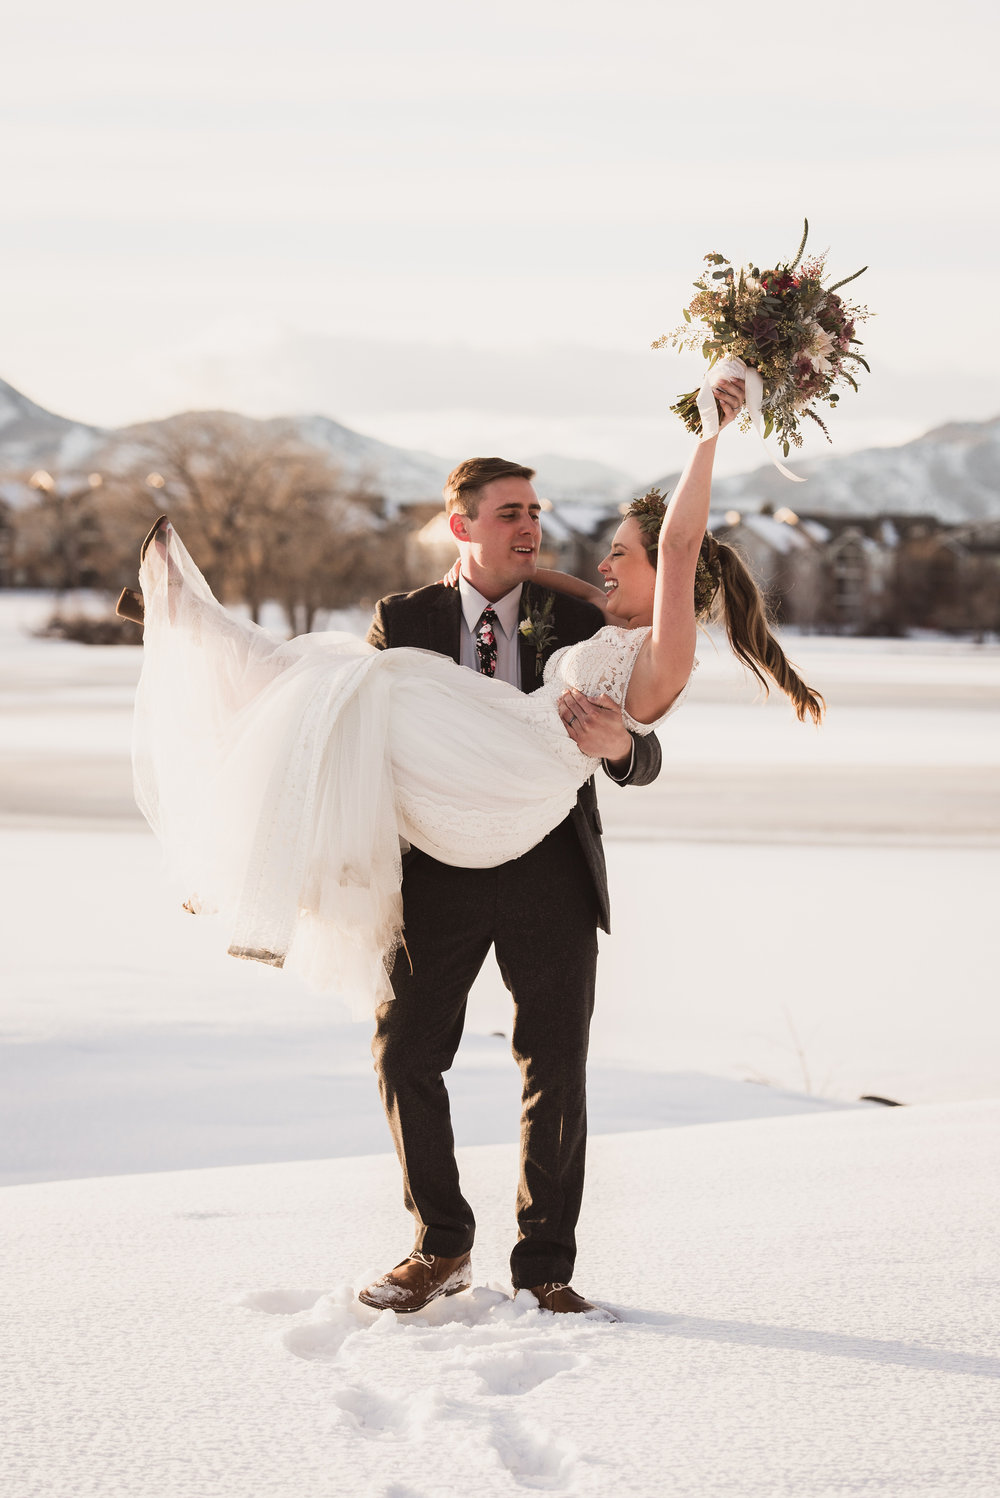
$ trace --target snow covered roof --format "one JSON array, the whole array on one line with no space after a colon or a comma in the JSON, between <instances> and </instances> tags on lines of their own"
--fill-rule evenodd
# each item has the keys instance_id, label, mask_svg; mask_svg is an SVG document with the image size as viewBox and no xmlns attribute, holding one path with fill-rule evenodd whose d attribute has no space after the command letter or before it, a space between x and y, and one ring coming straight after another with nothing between
<instances>
[{"instance_id":1,"label":"snow covered roof","mask_svg":"<svg viewBox=\"0 0 1000 1498\"><path fill-rule=\"evenodd\" d=\"M815 538L803 533L797 524L780 521L771 515L759 514L747 514L742 517L740 528L747 530L783 556L797 550L807 550L813 543Z\"/></svg>"}]
</instances>

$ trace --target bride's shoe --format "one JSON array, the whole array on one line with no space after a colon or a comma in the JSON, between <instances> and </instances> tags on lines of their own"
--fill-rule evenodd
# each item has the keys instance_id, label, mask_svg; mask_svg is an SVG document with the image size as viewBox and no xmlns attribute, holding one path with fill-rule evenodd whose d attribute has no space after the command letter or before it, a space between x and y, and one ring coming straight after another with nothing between
<instances>
[{"instance_id":1,"label":"bride's shoe","mask_svg":"<svg viewBox=\"0 0 1000 1498\"><path fill-rule=\"evenodd\" d=\"M140 592L126 587L122 591L117 602L115 611L116 615L141 625L144 624L144 602ZM140 551L140 566L153 539L169 518L165 515L160 515L144 539Z\"/></svg>"}]
</instances>

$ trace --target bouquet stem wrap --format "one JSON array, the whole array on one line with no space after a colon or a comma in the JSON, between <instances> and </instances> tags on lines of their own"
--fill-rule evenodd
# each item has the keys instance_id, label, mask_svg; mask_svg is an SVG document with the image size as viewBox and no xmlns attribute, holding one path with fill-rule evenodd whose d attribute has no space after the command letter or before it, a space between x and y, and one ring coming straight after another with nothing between
<instances>
[{"instance_id":1,"label":"bouquet stem wrap","mask_svg":"<svg viewBox=\"0 0 1000 1498\"><path fill-rule=\"evenodd\" d=\"M745 407L760 438L769 459L783 476L795 482L805 482L804 478L793 473L776 460L764 440L762 411L763 381L759 372L737 357L718 361L708 372L697 396L697 404L702 424L702 441L718 435L720 423L713 385L720 379L744 380L745 384Z\"/></svg>"}]
</instances>

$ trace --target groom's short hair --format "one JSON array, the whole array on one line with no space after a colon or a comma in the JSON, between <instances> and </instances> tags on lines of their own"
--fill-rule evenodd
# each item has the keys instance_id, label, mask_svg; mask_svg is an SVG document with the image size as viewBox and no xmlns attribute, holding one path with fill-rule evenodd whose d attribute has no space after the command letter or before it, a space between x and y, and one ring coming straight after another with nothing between
<instances>
[{"instance_id":1,"label":"groom's short hair","mask_svg":"<svg viewBox=\"0 0 1000 1498\"><path fill-rule=\"evenodd\" d=\"M530 481L535 475L535 469L497 457L476 457L464 461L449 474L443 489L447 514L462 513L474 520L478 514L480 491L488 484L500 478L515 477Z\"/></svg>"}]
</instances>

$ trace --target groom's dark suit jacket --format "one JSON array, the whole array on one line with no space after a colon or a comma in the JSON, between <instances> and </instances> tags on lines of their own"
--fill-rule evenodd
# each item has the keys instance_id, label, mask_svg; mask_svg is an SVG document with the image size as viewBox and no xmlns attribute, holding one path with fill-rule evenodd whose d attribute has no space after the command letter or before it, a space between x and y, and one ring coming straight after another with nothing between
<instances>
[{"instance_id":1,"label":"groom's dark suit jacket","mask_svg":"<svg viewBox=\"0 0 1000 1498\"><path fill-rule=\"evenodd\" d=\"M461 624L461 597L458 589L436 583L407 594L392 595L378 602L367 641L377 648L413 647L432 650L460 662ZM545 607L547 598L554 600L551 621L555 637L542 654L542 665L554 651L592 636L605 622L599 610L587 603L529 582L523 586L519 619ZM606 867L601 838L602 828L593 778L582 787L570 817L597 895L600 928L610 932L610 910ZM615 783L641 785L652 782L660 772L661 750L655 735L643 736L633 735L635 753L630 775ZM534 643L523 635L518 635L522 689L530 693L542 683L542 673L536 669L538 654Z\"/></svg>"}]
</instances>

